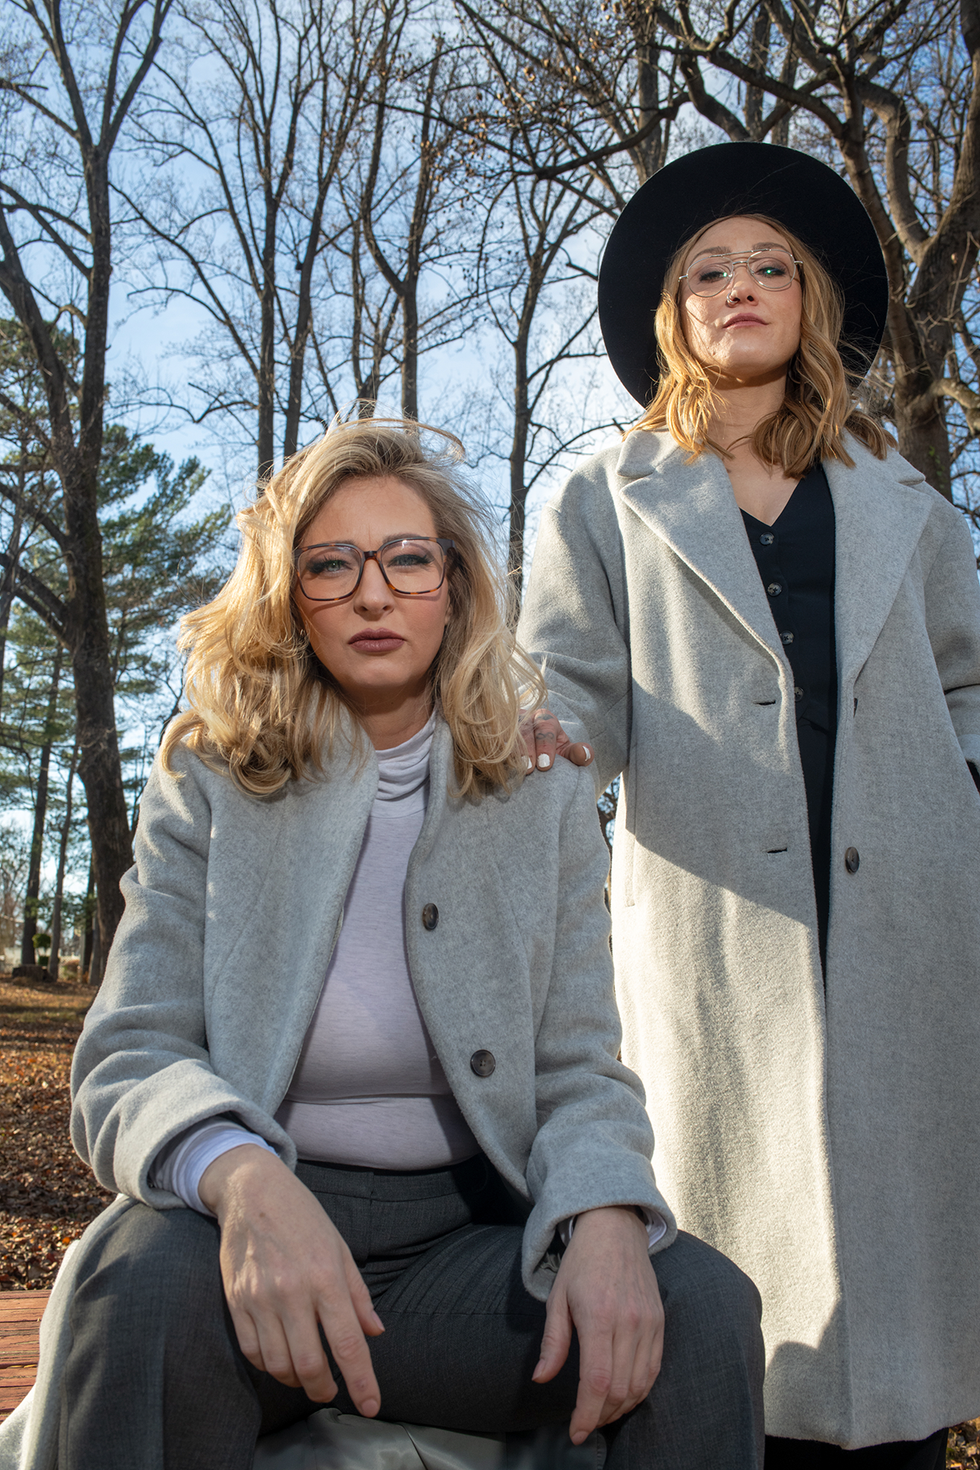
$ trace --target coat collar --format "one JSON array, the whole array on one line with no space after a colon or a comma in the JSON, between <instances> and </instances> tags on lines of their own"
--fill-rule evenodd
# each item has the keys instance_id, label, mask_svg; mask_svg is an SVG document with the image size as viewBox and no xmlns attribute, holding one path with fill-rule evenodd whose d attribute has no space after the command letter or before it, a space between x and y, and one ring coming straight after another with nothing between
<instances>
[{"instance_id":1,"label":"coat collar","mask_svg":"<svg viewBox=\"0 0 980 1470\"><path fill-rule=\"evenodd\" d=\"M772 614L725 470L715 455L706 453L688 464L688 454L666 435L639 431L627 435L618 462L620 498L709 587L731 612L781 663L783 656Z\"/></svg>"},{"instance_id":2,"label":"coat collar","mask_svg":"<svg viewBox=\"0 0 980 1470\"><path fill-rule=\"evenodd\" d=\"M731 612L780 662L785 661L769 605L725 470L715 455L705 454L689 465L687 454L666 435L640 431L627 435L617 463L620 499L706 583ZM856 463L853 470L833 461L825 465L836 516L836 629L839 672L842 687L857 675L885 623L931 510L931 495L923 493L924 477L894 452L883 463L852 438L848 447Z\"/></svg>"},{"instance_id":3,"label":"coat collar","mask_svg":"<svg viewBox=\"0 0 980 1470\"><path fill-rule=\"evenodd\" d=\"M840 687L849 687L866 661L891 610L932 508L934 497L923 476L895 452L882 462L853 440L848 445L856 463L853 471L838 462L827 462L825 470L834 502L836 522L836 608L837 652Z\"/></svg>"}]
</instances>

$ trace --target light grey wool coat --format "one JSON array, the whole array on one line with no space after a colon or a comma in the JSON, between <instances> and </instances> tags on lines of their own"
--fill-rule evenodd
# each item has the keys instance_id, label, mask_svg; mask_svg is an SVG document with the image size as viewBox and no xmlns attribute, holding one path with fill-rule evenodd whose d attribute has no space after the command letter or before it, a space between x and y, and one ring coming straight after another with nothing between
<instances>
[{"instance_id":1,"label":"light grey wool coat","mask_svg":"<svg viewBox=\"0 0 980 1470\"><path fill-rule=\"evenodd\" d=\"M820 969L804 784L795 729L794 684L728 478L719 459L708 452L692 463L668 436L639 432L587 462L543 513L519 636L544 667L553 710L595 748L597 787L623 772L613 858L613 938L625 1058L642 1076L657 1140L657 1177L682 1226L721 1249L757 1282L764 1301L767 1431L854 1447L922 1437L980 1411L980 801L966 762L980 763L980 595L970 537L962 517L894 452L882 463L852 440L855 468L825 464L836 515L836 636L839 682L826 995ZM849 847L860 854L856 873L844 864Z\"/></svg>"},{"instance_id":2,"label":"light grey wool coat","mask_svg":"<svg viewBox=\"0 0 980 1470\"><path fill-rule=\"evenodd\" d=\"M360 771L340 754L327 764L326 779L290 783L273 797L251 798L184 748L177 750L178 780L155 767L142 800L134 866L122 880L126 906L101 989L74 1055L72 1141L103 1184L124 1194L91 1227L60 1275L42 1326L42 1368L31 1396L0 1429L0 1470L55 1470L58 1436L58 1380L70 1338L67 1315L84 1245L135 1199L164 1210L181 1205L176 1196L150 1187L147 1174L162 1147L192 1123L229 1113L273 1144L292 1167L296 1148L272 1117L285 1094L319 996L377 787L377 762L370 751ZM603 884L609 867L589 775L568 769L554 779L531 778L517 790L470 802L449 796L453 744L446 724L437 720L430 765L430 798L404 889L407 949L418 1001L449 1083L474 1135L515 1196L527 1204L522 1270L528 1291L543 1301L554 1279L553 1236L557 1223L580 1211L608 1204L637 1204L659 1210L669 1227L655 1250L671 1244L677 1229L651 1174L652 1141L641 1086L617 1058L621 1032L614 999ZM475 1075L469 1060L479 1050L491 1050L497 1064L489 1077ZM421 910L431 903L439 909L436 927L425 929Z\"/></svg>"}]
</instances>

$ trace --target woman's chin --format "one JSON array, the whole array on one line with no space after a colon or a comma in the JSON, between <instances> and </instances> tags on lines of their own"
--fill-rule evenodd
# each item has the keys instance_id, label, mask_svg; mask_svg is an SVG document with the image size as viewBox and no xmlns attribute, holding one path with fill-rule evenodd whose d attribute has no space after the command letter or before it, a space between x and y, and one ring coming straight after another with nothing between
<instances>
[{"instance_id":1,"label":"woman's chin","mask_svg":"<svg viewBox=\"0 0 980 1470\"><path fill-rule=\"evenodd\" d=\"M770 361L756 362L743 360L722 365L715 364L708 368L713 387L719 392L770 388L777 387L780 395L784 394L788 364L774 364Z\"/></svg>"}]
</instances>

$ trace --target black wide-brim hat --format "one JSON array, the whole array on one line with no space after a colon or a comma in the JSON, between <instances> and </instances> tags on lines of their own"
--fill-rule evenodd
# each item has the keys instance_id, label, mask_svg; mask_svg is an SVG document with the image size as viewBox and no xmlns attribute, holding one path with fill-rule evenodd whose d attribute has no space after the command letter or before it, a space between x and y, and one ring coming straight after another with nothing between
<instances>
[{"instance_id":1,"label":"black wide-brim hat","mask_svg":"<svg viewBox=\"0 0 980 1470\"><path fill-rule=\"evenodd\" d=\"M654 394L659 376L654 319L661 298L667 265L681 244L720 218L736 215L766 215L798 237L819 259L842 291L845 315L839 348L847 373L863 378L873 362L884 332L888 303L888 284L882 252L870 218L850 186L831 167L801 152L774 144L742 142L717 145L684 155L652 176L631 198L609 236L599 273L598 304L601 329L612 366L631 395L645 407Z\"/></svg>"}]
</instances>

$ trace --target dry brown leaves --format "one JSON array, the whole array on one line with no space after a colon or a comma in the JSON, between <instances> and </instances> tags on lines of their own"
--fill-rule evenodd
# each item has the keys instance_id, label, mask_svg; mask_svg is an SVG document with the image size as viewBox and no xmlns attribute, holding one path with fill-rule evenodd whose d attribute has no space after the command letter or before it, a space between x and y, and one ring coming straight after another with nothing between
<instances>
[{"instance_id":1,"label":"dry brown leaves","mask_svg":"<svg viewBox=\"0 0 980 1470\"><path fill-rule=\"evenodd\" d=\"M90 1171L75 1154L68 1137L70 1059L72 1050L94 992L78 984L27 985L0 980L0 1185L0 1291L50 1287L67 1243L76 1238L112 1196L98 1186Z\"/></svg>"},{"instance_id":2,"label":"dry brown leaves","mask_svg":"<svg viewBox=\"0 0 980 1470\"><path fill-rule=\"evenodd\" d=\"M947 1455L947 1470L975 1470L980 1463L980 1418L970 1423L959 1425L950 1431Z\"/></svg>"}]
</instances>

